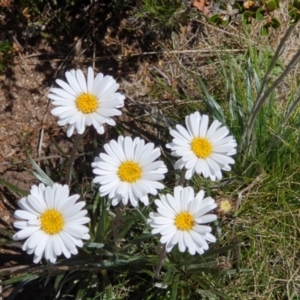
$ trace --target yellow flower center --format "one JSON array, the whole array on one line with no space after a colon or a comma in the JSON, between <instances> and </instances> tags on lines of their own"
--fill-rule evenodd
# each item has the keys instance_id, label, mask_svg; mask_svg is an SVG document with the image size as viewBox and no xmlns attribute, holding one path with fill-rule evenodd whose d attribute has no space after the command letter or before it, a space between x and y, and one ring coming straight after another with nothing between
<instances>
[{"instance_id":1,"label":"yellow flower center","mask_svg":"<svg viewBox=\"0 0 300 300\"><path fill-rule=\"evenodd\" d=\"M48 209L42 214L40 218L41 224L41 229L45 232L51 235L54 234L59 233L63 228L65 221L64 223L64 219L61 213L58 211L54 209Z\"/></svg>"},{"instance_id":2,"label":"yellow flower center","mask_svg":"<svg viewBox=\"0 0 300 300\"><path fill-rule=\"evenodd\" d=\"M230 211L231 211L232 207L231 203L227 200L221 200L219 206L220 204L220 211L227 213Z\"/></svg>"},{"instance_id":3,"label":"yellow flower center","mask_svg":"<svg viewBox=\"0 0 300 300\"><path fill-rule=\"evenodd\" d=\"M180 230L184 230L186 231L191 230L194 225L194 217L188 212L182 212L178 214L175 219L175 223L176 227Z\"/></svg>"},{"instance_id":4,"label":"yellow flower center","mask_svg":"<svg viewBox=\"0 0 300 300\"><path fill-rule=\"evenodd\" d=\"M97 110L99 103L97 97L89 93L81 93L77 98L75 102L78 110L85 114L87 114L95 112Z\"/></svg>"},{"instance_id":5,"label":"yellow flower center","mask_svg":"<svg viewBox=\"0 0 300 300\"><path fill-rule=\"evenodd\" d=\"M198 158L206 158L210 156L212 152L212 146L211 142L207 139L206 138L198 137L199 138L194 138L191 143L191 148L192 150Z\"/></svg>"},{"instance_id":6,"label":"yellow flower center","mask_svg":"<svg viewBox=\"0 0 300 300\"><path fill-rule=\"evenodd\" d=\"M121 164L118 171L118 175L121 180L122 181L130 183L133 183L140 179L142 175L142 170L139 164L135 162L131 161L126 161Z\"/></svg>"}]
</instances>

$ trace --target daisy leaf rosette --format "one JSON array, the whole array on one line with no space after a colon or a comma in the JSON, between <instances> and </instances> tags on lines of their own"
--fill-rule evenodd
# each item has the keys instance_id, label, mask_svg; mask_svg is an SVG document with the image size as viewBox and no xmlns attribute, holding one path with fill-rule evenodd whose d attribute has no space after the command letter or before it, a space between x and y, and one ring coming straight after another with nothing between
<instances>
[{"instance_id":1,"label":"daisy leaf rosette","mask_svg":"<svg viewBox=\"0 0 300 300\"><path fill-rule=\"evenodd\" d=\"M14 222L14 227L20 229L13 237L14 240L26 240L21 248L29 254L34 254L34 263L38 263L43 257L52 263L56 262L58 256L63 255L67 258L78 253L77 247L83 247L83 240L88 240L90 237L88 227L83 226L91 220L86 215L88 210L82 210L86 203L82 201L76 203L80 196L76 194L69 197L69 187L66 185L62 185L55 183L52 187L41 184L32 186L28 196L21 199L18 204L21 210L15 210L14 217L19 220Z\"/></svg>"},{"instance_id":2,"label":"daisy leaf rosette","mask_svg":"<svg viewBox=\"0 0 300 300\"><path fill-rule=\"evenodd\" d=\"M167 169L163 161L156 160L161 154L160 148L155 148L153 143L147 143L146 145L144 140L137 137L135 138L119 136L117 141L113 140L103 146L106 153L100 153L92 165L93 171L96 176L92 182L100 184L99 191L101 196L108 196L114 206L121 202L126 205L130 202L132 206L137 207L139 199L145 205L149 204L148 194L157 195L157 190L165 188L163 184L158 181L164 179Z\"/></svg>"},{"instance_id":3,"label":"daisy leaf rosette","mask_svg":"<svg viewBox=\"0 0 300 300\"><path fill-rule=\"evenodd\" d=\"M103 124L107 123L113 127L116 123L111 117L121 115L121 111L118 108L124 107L124 102L125 96L116 92L119 87L119 85L112 76L105 76L101 73L94 77L93 69L89 66L86 79L81 69L66 72L65 75L68 82L58 79L55 81L60 88L51 88L48 97L52 100L52 104L58 107L52 109L51 113L59 118L58 123L59 126L69 125L67 132L68 137L72 136L75 130L80 134L84 133L86 126L93 125L99 134L104 134L104 129Z\"/></svg>"},{"instance_id":4,"label":"daisy leaf rosette","mask_svg":"<svg viewBox=\"0 0 300 300\"><path fill-rule=\"evenodd\" d=\"M160 195L160 199L156 199L155 203L157 207L157 212L150 212L148 222L152 229L151 234L161 234L160 242L166 245L166 251L170 252L177 243L180 252L185 252L187 248L191 256L197 253L202 254L209 249L208 242L215 242L216 238L211 234L212 228L205 224L216 220L217 216L214 214L206 214L210 211L217 207L214 199L210 197L204 198L204 191L202 190L195 196L194 191L192 187L185 187L177 186L174 190L174 196L170 194Z\"/></svg>"},{"instance_id":5,"label":"daisy leaf rosette","mask_svg":"<svg viewBox=\"0 0 300 300\"><path fill-rule=\"evenodd\" d=\"M170 130L170 134L175 138L165 146L173 151L171 154L176 157L181 157L174 165L175 169L187 168L185 176L186 180L191 179L194 173L201 174L206 178L209 178L213 181L222 179L222 170L227 171L232 170L230 165L236 163L232 157L236 152L237 143L233 136L229 135L229 130L218 121L215 119L208 129L209 117L206 115L201 115L198 111L187 116L185 120L186 128L181 125L176 125L176 130Z\"/></svg>"}]
</instances>

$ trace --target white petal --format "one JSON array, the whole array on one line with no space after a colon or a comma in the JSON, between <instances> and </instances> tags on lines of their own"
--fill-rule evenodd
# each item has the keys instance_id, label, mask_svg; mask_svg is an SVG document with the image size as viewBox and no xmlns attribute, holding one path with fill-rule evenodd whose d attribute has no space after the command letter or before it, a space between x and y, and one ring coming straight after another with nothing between
<instances>
[{"instance_id":1,"label":"white petal","mask_svg":"<svg viewBox=\"0 0 300 300\"><path fill-rule=\"evenodd\" d=\"M42 256L45 250L46 245L48 240L48 236L46 234L42 234L37 245L37 247L36 247L34 252L36 256Z\"/></svg>"},{"instance_id":2,"label":"white petal","mask_svg":"<svg viewBox=\"0 0 300 300\"><path fill-rule=\"evenodd\" d=\"M28 228L23 229L15 234L13 237L14 240L21 240L26 238L30 236L39 230L39 228L33 227L26 227Z\"/></svg>"},{"instance_id":3,"label":"white petal","mask_svg":"<svg viewBox=\"0 0 300 300\"><path fill-rule=\"evenodd\" d=\"M86 80L83 73L79 68L77 71L76 69L76 75L77 81L80 87L82 92L85 93L87 92L87 89Z\"/></svg>"},{"instance_id":4,"label":"white petal","mask_svg":"<svg viewBox=\"0 0 300 300\"><path fill-rule=\"evenodd\" d=\"M23 210L16 210L14 214L14 218L16 218L24 220L36 219L37 217L37 215L27 211Z\"/></svg>"},{"instance_id":5,"label":"white petal","mask_svg":"<svg viewBox=\"0 0 300 300\"><path fill-rule=\"evenodd\" d=\"M201 121L199 131L199 136L202 137L206 137L207 130L208 126L209 119L207 115L203 115Z\"/></svg>"},{"instance_id":6,"label":"white petal","mask_svg":"<svg viewBox=\"0 0 300 300\"><path fill-rule=\"evenodd\" d=\"M76 97L77 95L74 90L70 87L70 85L63 81L59 79L58 80L57 78L56 83L60 86L67 92L73 96Z\"/></svg>"},{"instance_id":7,"label":"white petal","mask_svg":"<svg viewBox=\"0 0 300 300\"><path fill-rule=\"evenodd\" d=\"M79 85L75 76L70 72L66 72L65 75L70 86L74 91L76 94L77 95L81 94L82 92L82 91Z\"/></svg>"}]
</instances>

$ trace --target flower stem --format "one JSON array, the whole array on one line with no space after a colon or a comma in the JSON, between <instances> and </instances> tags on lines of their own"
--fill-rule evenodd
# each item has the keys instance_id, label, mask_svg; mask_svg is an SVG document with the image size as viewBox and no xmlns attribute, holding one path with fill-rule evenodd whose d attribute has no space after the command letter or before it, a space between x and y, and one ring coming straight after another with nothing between
<instances>
[{"instance_id":1,"label":"flower stem","mask_svg":"<svg viewBox=\"0 0 300 300\"><path fill-rule=\"evenodd\" d=\"M145 226L147 226L147 219L144 215L140 210L138 207L135 208L136 210L142 218L145 223Z\"/></svg>"},{"instance_id":2,"label":"flower stem","mask_svg":"<svg viewBox=\"0 0 300 300\"><path fill-rule=\"evenodd\" d=\"M158 243L157 248L155 248L159 251L156 251L159 256L159 260L157 264L154 268L154 276L155 278L160 280L162 279L162 275L160 275L160 272L166 257L166 249L165 244Z\"/></svg>"},{"instance_id":3,"label":"flower stem","mask_svg":"<svg viewBox=\"0 0 300 300\"><path fill-rule=\"evenodd\" d=\"M100 272L102 276L102 280L103 290L105 290L107 295L108 299L112 299L112 286L109 279L108 274L106 269L102 269L101 271L100 269Z\"/></svg>"},{"instance_id":4,"label":"flower stem","mask_svg":"<svg viewBox=\"0 0 300 300\"><path fill-rule=\"evenodd\" d=\"M113 240L116 246L118 246L118 240L121 224L121 218L125 210L125 206L124 205L121 201L116 210L115 219L114 219L112 228L113 232Z\"/></svg>"},{"instance_id":5,"label":"flower stem","mask_svg":"<svg viewBox=\"0 0 300 300\"><path fill-rule=\"evenodd\" d=\"M72 150L70 156L69 161L67 165L66 176L66 183L69 187L71 183L72 171L78 148L84 136L87 134L88 131L87 128L83 134L78 134L75 139Z\"/></svg>"},{"instance_id":6,"label":"flower stem","mask_svg":"<svg viewBox=\"0 0 300 300\"><path fill-rule=\"evenodd\" d=\"M208 179L205 179L205 191L207 196L210 197L211 196L211 192L210 185Z\"/></svg>"},{"instance_id":7,"label":"flower stem","mask_svg":"<svg viewBox=\"0 0 300 300\"><path fill-rule=\"evenodd\" d=\"M183 186L185 179L186 170L183 170L179 179L176 185L177 186Z\"/></svg>"}]
</instances>

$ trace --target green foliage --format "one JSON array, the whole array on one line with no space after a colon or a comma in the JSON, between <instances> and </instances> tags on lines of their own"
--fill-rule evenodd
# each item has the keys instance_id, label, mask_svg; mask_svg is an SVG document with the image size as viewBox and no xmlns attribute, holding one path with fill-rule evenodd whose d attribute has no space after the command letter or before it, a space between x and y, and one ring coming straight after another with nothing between
<instances>
[{"instance_id":1,"label":"green foliage","mask_svg":"<svg viewBox=\"0 0 300 300\"><path fill-rule=\"evenodd\" d=\"M262 170L267 171L279 168L278 162L282 160L283 155L293 156L296 149L294 148L297 143L298 138L298 134L293 135L285 132L290 127L295 128L299 121L294 112L291 111L289 107L295 108L295 103L298 103L298 98L293 96L294 92L287 96L285 108L278 109L276 100L275 89L277 86L290 70L289 66L284 69L278 58L276 53L272 53L267 50L256 50L249 47L248 57L242 56L238 56L230 57L230 64L225 60L220 60L220 73L224 80L225 93L228 98L228 104L226 108L214 105L217 102L213 95L209 95L201 79L199 79L204 94L207 107L210 112L215 118L228 125L232 128L232 132L239 142L239 150L240 154L237 159L240 175L257 176ZM294 56L298 62L298 53ZM265 103L264 105L260 104L260 100ZM252 123L245 123L247 119ZM224 108L227 113L224 117ZM295 146L286 146L291 143ZM282 127L283 122L287 127ZM242 82L239 78L245 78ZM269 131L272 127L272 133Z\"/></svg>"},{"instance_id":2,"label":"green foliage","mask_svg":"<svg viewBox=\"0 0 300 300\"><path fill-rule=\"evenodd\" d=\"M0 41L0 71L1 71L7 67L12 57L13 49L12 44L11 42L7 40L2 40L4 41Z\"/></svg>"},{"instance_id":3,"label":"green foliage","mask_svg":"<svg viewBox=\"0 0 300 300\"><path fill-rule=\"evenodd\" d=\"M144 19L147 24L147 30L153 32L157 32L164 36L169 36L172 31L179 31L181 25L185 24L187 19L189 16L189 12L183 8L183 2L179 0L142 0L137 7L135 15L139 19Z\"/></svg>"},{"instance_id":4,"label":"green foliage","mask_svg":"<svg viewBox=\"0 0 300 300\"><path fill-rule=\"evenodd\" d=\"M255 20L263 22L261 33L264 36L268 36L270 28L277 29L281 26L280 21L274 17L274 12L280 8L280 0L265 0L261 2L254 1L248 0L250 1L245 1L241 6L239 2L232 1L233 4L227 3L219 3L219 8L217 11L217 13L207 19L211 24L225 26L229 24L232 15L242 15L242 21L244 25L253 26L253 20ZM289 5L289 14L291 23L297 23L299 19L299 2L298 0Z\"/></svg>"},{"instance_id":5,"label":"green foliage","mask_svg":"<svg viewBox=\"0 0 300 300\"><path fill-rule=\"evenodd\" d=\"M0 184L4 186L10 190L16 193L21 196L27 196L28 194L27 192L21 189L17 186L12 184L1 178L0 179Z\"/></svg>"},{"instance_id":6,"label":"green foliage","mask_svg":"<svg viewBox=\"0 0 300 300\"><path fill-rule=\"evenodd\" d=\"M300 52L295 53L294 57L284 66L279 55L294 27L290 27L275 53L266 48L250 46L246 55L226 55L219 58L219 72L217 77L222 79L222 85L217 88L210 88L211 93L207 95L207 89L211 82L206 82L206 86L199 82L204 96L207 110L216 118L231 128L231 132L238 140L238 153L234 170L234 180L241 180L241 185L248 187L261 175L264 181L255 187L255 191L243 198L242 207L236 211L236 215L241 221L235 231L235 235L239 241L243 241L247 246L241 249L241 255L242 265L247 268L251 266L245 274L238 277L239 285L235 285L235 276L228 281L228 285L225 289L230 299L269 298L283 298L290 299L297 295L298 287L278 284L278 278L290 280L290 271L283 266L288 262L275 263L279 257L285 256L290 257L289 261L295 259L294 249L300 247L299 240L292 238L298 229L295 221L298 217L296 211L299 204L298 196L300 175L298 162L300 158L299 111L300 91L297 85L284 93L279 93L279 84L294 84L286 83L287 75L299 60ZM240 186L233 184L222 190L231 196L232 190L242 190ZM220 89L225 97L218 108L214 107L215 102L221 103L219 93ZM253 284L258 287L256 291L250 291ZM265 280L269 275L275 280Z\"/></svg>"},{"instance_id":7,"label":"green foliage","mask_svg":"<svg viewBox=\"0 0 300 300\"><path fill-rule=\"evenodd\" d=\"M219 25L224 26L228 25L230 20L228 19L230 18L226 18L226 19L221 16L222 15L217 14L215 15L214 15L208 19L208 22L215 25Z\"/></svg>"},{"instance_id":8,"label":"green foliage","mask_svg":"<svg viewBox=\"0 0 300 300\"><path fill-rule=\"evenodd\" d=\"M279 0L265 0L264 3L265 7L268 12L271 12L279 8Z\"/></svg>"}]
</instances>

